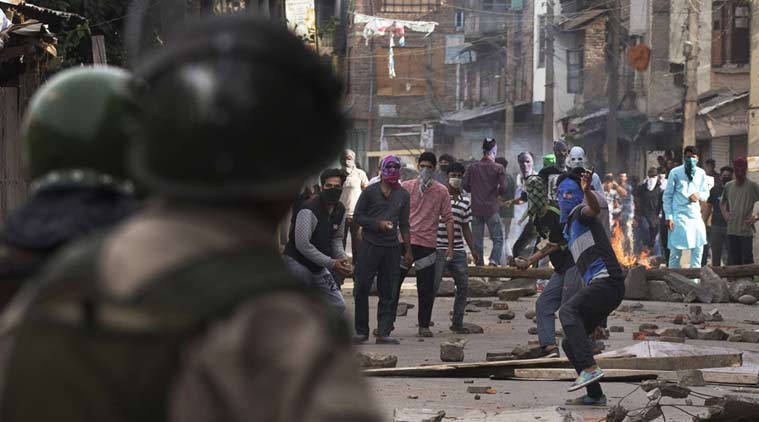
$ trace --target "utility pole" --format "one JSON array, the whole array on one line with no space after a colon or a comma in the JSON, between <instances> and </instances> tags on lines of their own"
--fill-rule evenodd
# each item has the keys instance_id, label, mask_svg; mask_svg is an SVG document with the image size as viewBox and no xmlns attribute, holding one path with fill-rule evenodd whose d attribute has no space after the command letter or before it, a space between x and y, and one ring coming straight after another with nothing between
<instances>
[{"instance_id":1,"label":"utility pole","mask_svg":"<svg viewBox=\"0 0 759 422\"><path fill-rule=\"evenodd\" d=\"M508 57L509 48L513 50L513 43L509 41L508 48L504 48L504 58L505 62L502 68L502 79L504 86L505 116L504 125L504 142L502 151L502 155L508 157L514 155L513 149L514 129L514 104L515 98L513 86L515 66L514 56Z\"/></svg>"},{"instance_id":2,"label":"utility pole","mask_svg":"<svg viewBox=\"0 0 759 422\"><path fill-rule=\"evenodd\" d=\"M545 29L545 38L546 42L545 55L545 96L544 105L543 136L543 155L549 154L553 152L554 132L554 34L554 7L553 0L547 0L547 8Z\"/></svg>"},{"instance_id":3,"label":"utility pole","mask_svg":"<svg viewBox=\"0 0 759 422\"><path fill-rule=\"evenodd\" d=\"M619 0L615 0L612 4L612 9L609 15L609 46L606 50L607 74L608 74L607 95L608 108L606 132L606 156L607 172L617 172L618 115L617 117L619 86L619 74L620 30L620 9Z\"/></svg>"},{"instance_id":4,"label":"utility pole","mask_svg":"<svg viewBox=\"0 0 759 422\"><path fill-rule=\"evenodd\" d=\"M748 156L759 156L759 17L755 17L755 13L759 11L759 4L758 0L754 0L751 5L750 34L750 88L749 99L748 122ZM759 180L759 172L750 172L749 177L754 181Z\"/></svg>"},{"instance_id":5,"label":"utility pole","mask_svg":"<svg viewBox=\"0 0 759 422\"><path fill-rule=\"evenodd\" d=\"M686 87L683 122L683 146L696 145L696 116L698 105L698 86L697 79L699 48L698 31L699 27L700 3L696 0L688 9L688 40L683 49L686 62L685 66L686 76Z\"/></svg>"}]
</instances>

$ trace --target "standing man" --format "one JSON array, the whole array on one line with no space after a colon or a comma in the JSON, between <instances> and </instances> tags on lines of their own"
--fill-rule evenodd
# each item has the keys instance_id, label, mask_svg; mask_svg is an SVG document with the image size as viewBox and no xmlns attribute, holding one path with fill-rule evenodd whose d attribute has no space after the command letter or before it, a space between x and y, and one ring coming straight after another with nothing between
<instances>
[{"instance_id":1,"label":"standing man","mask_svg":"<svg viewBox=\"0 0 759 422\"><path fill-rule=\"evenodd\" d=\"M472 199L472 211L473 219L472 226L475 244L475 249L480 259L475 265L484 265L484 230L487 225L493 245L489 260L489 265L494 266L500 265L504 242L503 229L498 211L498 196L505 194L508 188L505 175L505 169L494 161L498 150L495 138L486 138L483 142L483 158L479 161L472 163L465 173L462 184L465 191L470 192Z\"/></svg>"},{"instance_id":2,"label":"standing man","mask_svg":"<svg viewBox=\"0 0 759 422\"><path fill-rule=\"evenodd\" d=\"M698 167L698 149L694 146L687 146L684 151L684 164L676 167L671 170L668 176L667 186L663 195L663 207L668 231L669 268L679 268L683 250L689 250L691 255L690 260L690 268L700 268L703 248L707 241L705 227L702 216L700 202L706 202L709 196L709 191L704 170Z\"/></svg>"},{"instance_id":3,"label":"standing man","mask_svg":"<svg viewBox=\"0 0 759 422\"><path fill-rule=\"evenodd\" d=\"M559 176L567 171L567 167L566 162L569 152L567 144L561 140L556 140L553 147L555 162L552 166L545 167L540 170L539 175L546 181L548 189L547 191L548 197L550 201L556 201L556 195L557 181Z\"/></svg>"},{"instance_id":4,"label":"standing man","mask_svg":"<svg viewBox=\"0 0 759 422\"><path fill-rule=\"evenodd\" d=\"M381 165L381 181L367 187L360 196L354 212L354 221L363 228L363 242L356 270L355 307L355 331L354 343L363 343L369 339L369 309L368 298L375 275L379 300L377 312L377 344L399 344L398 340L389 336L393 327L398 298L400 276L399 251L406 266L410 266L413 261L409 229L409 213L410 197L408 191L402 188L400 182L401 162L398 157L390 155L384 159ZM399 230L403 241L401 246L398 240Z\"/></svg>"},{"instance_id":5,"label":"standing man","mask_svg":"<svg viewBox=\"0 0 759 422\"><path fill-rule=\"evenodd\" d=\"M577 168L590 169L591 167L588 162L584 148L577 146L573 146L569 151L567 161L567 165L568 169L573 169ZM596 192L602 192L603 188L599 175L595 172L592 173L592 186Z\"/></svg>"},{"instance_id":6,"label":"standing man","mask_svg":"<svg viewBox=\"0 0 759 422\"><path fill-rule=\"evenodd\" d=\"M361 238L361 233L360 226L354 222L353 216L355 207L362 190L368 186L369 181L365 172L356 166L356 156L354 151L347 149L343 151L341 159L343 170L347 176L343 186L340 201L345 209L345 229L343 239L343 248L345 248L349 233L351 238L351 257L357 261Z\"/></svg>"},{"instance_id":7,"label":"standing man","mask_svg":"<svg viewBox=\"0 0 759 422\"><path fill-rule=\"evenodd\" d=\"M318 290L342 315L345 309L345 302L338 284L333 276L332 271L343 277L350 275L352 269L343 247L343 234L345 230L345 209L340 200L346 175L341 169L328 169L320 175L321 189L318 195L304 202L296 212L295 224L291 227L289 240L285 250L285 259L293 275L306 285Z\"/></svg>"},{"instance_id":8,"label":"standing man","mask_svg":"<svg viewBox=\"0 0 759 422\"><path fill-rule=\"evenodd\" d=\"M497 157L495 161L503 166L506 173L507 192L499 197L499 214L501 218L503 227L503 232L506 238L510 230L511 224L514 214L514 199L516 183L514 177L508 173L508 161L503 157ZM504 252L502 258L505 258L508 253L508 248L504 248Z\"/></svg>"},{"instance_id":9,"label":"standing man","mask_svg":"<svg viewBox=\"0 0 759 422\"><path fill-rule=\"evenodd\" d=\"M656 238L659 230L659 215L661 211L662 199L662 193L656 167L649 167L646 180L638 186L634 196L636 203L635 222L636 220L636 238L640 239L642 248L650 254L654 254Z\"/></svg>"},{"instance_id":10,"label":"standing man","mask_svg":"<svg viewBox=\"0 0 759 422\"><path fill-rule=\"evenodd\" d=\"M752 181L747 179L747 160L743 156L733 161L735 180L730 182L726 185L720 202L721 210L727 221L728 251L729 265L753 264L753 238L755 231L754 223L759 220L759 216L753 214L754 205L759 199L759 185Z\"/></svg>"},{"instance_id":11,"label":"standing man","mask_svg":"<svg viewBox=\"0 0 759 422\"><path fill-rule=\"evenodd\" d=\"M453 277L456 289L453 310L451 331L461 334L469 334L468 330L463 324L463 320L467 299L468 275L467 271L468 261L464 240L472 252L475 263L478 259L470 226L472 219L470 198L462 193L461 188L465 167L460 163L452 163L448 169L448 181L447 185L450 201L453 223L453 253L452 258L448 259L448 251L451 246L448 235L448 225L440 221L437 232L437 255L435 271L435 294L439 288L445 269L449 270Z\"/></svg>"},{"instance_id":12,"label":"standing man","mask_svg":"<svg viewBox=\"0 0 759 422\"><path fill-rule=\"evenodd\" d=\"M543 350L543 357L558 357L559 350L556 344L555 323L555 314L561 306L564 287L565 276L577 276L577 272L574 268L574 263L568 249L567 244L560 221L560 213L557 207L548 203L546 182L539 176L534 175L527 178L526 189L528 200L528 213L529 219L540 239L536 252L527 257L520 257L515 259L516 266L521 269L526 269L548 256L554 269L550 279L537 301L535 307L537 318L538 339Z\"/></svg>"},{"instance_id":13,"label":"standing man","mask_svg":"<svg viewBox=\"0 0 759 422\"><path fill-rule=\"evenodd\" d=\"M587 395L566 402L570 405L606 405L606 398L598 381L605 375L593 358L592 347L588 337L622 301L625 289L622 269L614 253L607 235L596 217L600 212L600 207L591 190L591 176L586 172L580 179L572 172L558 180L558 194L560 210L560 222L565 224L564 234L568 242L569 249L586 286L579 291L560 308L559 315L565 335L562 345L566 355L578 373L578 377L568 390L573 391L586 387ZM583 204L583 198L587 204Z\"/></svg>"},{"instance_id":14,"label":"standing man","mask_svg":"<svg viewBox=\"0 0 759 422\"><path fill-rule=\"evenodd\" d=\"M447 183L447 172L450 165L456 162L455 158L449 154L442 154L438 160L438 168L435 172L435 180L444 185L448 184Z\"/></svg>"},{"instance_id":15,"label":"standing man","mask_svg":"<svg viewBox=\"0 0 759 422\"><path fill-rule=\"evenodd\" d=\"M410 195L409 219L411 248L416 272L416 279L419 305L418 310L418 333L420 337L433 337L433 332L429 329L436 291L435 284L435 264L437 260L437 233L439 224L445 225L448 242L448 247L445 252L445 259L452 260L454 256L454 233L450 199L448 190L445 186L434 180L434 174L437 161L433 152L423 152L418 159L418 166L419 174L418 178L403 182L402 186ZM400 294L400 287L408 272L408 268L401 271L398 289L398 297Z\"/></svg>"},{"instance_id":16,"label":"standing man","mask_svg":"<svg viewBox=\"0 0 759 422\"><path fill-rule=\"evenodd\" d=\"M711 220L711 225L709 233L709 244L711 249L712 261L712 266L721 266L727 263L729 257L727 235L727 222L722 212L720 204L723 194L724 188L729 182L733 180L733 167L725 166L720 169L719 181L710 191L710 195L708 200L704 207L705 213Z\"/></svg>"}]
</instances>

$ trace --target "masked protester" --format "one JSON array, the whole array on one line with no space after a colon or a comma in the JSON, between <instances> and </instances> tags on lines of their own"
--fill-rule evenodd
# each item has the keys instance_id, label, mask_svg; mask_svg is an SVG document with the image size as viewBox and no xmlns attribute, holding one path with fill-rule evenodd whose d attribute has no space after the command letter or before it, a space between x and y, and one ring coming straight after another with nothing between
<instances>
[{"instance_id":1,"label":"masked protester","mask_svg":"<svg viewBox=\"0 0 759 422\"><path fill-rule=\"evenodd\" d=\"M145 61L138 61L130 88L138 105L129 115L135 135L129 147L129 174L152 195L148 204L112 230L66 247L27 291L20 292L26 300L12 303L14 319L4 320L13 344L3 371L0 416L3 421L268 421L378 421L367 386L356 368L347 325L319 294L293 277L275 249L276 228L307 177L337 157L346 135L340 83L318 57L282 25L245 15L225 15L194 22ZM102 115L112 103L105 102L98 108L78 109L77 117ZM282 154L282 133L292 142ZM336 204L337 194L323 198Z\"/></svg>"},{"instance_id":2,"label":"masked protester","mask_svg":"<svg viewBox=\"0 0 759 422\"><path fill-rule=\"evenodd\" d=\"M590 168L584 148L578 146L574 146L569 151L567 161L567 166L569 170L577 168L589 169ZM595 172L592 173L592 184L595 191L600 192L603 190L602 183L599 175Z\"/></svg>"},{"instance_id":3,"label":"masked protester","mask_svg":"<svg viewBox=\"0 0 759 422\"><path fill-rule=\"evenodd\" d=\"M654 254L656 238L659 230L659 214L661 213L662 199L662 190L660 186L657 169L654 166L648 169L646 180L637 186L634 196L636 201L635 214L636 228L635 226L636 238L640 240L642 248L650 254Z\"/></svg>"},{"instance_id":4,"label":"masked protester","mask_svg":"<svg viewBox=\"0 0 759 422\"><path fill-rule=\"evenodd\" d=\"M295 222L291 228L289 240L285 249L285 259L291 272L303 283L321 292L330 303L342 314L345 309L345 303L335 276L344 277L351 274L352 268L343 248L343 234L345 230L345 209L340 200L346 175L340 169L331 169L323 172L320 178L321 184L320 194L304 203L295 212Z\"/></svg>"},{"instance_id":5,"label":"masked protester","mask_svg":"<svg viewBox=\"0 0 759 422\"><path fill-rule=\"evenodd\" d=\"M550 201L556 201L556 190L558 177L568 170L567 163L567 159L569 152L567 144L564 141L558 140L554 142L553 148L555 159L555 164L547 167L543 167L538 174L546 181L548 187L547 194Z\"/></svg>"},{"instance_id":6,"label":"masked protester","mask_svg":"<svg viewBox=\"0 0 759 422\"><path fill-rule=\"evenodd\" d=\"M481 258L477 265L484 265L484 238L485 226L487 226L493 243L493 247L489 259L489 265L496 266L501 264L504 240L502 223L498 212L499 208L498 196L506 193L508 188L505 170L501 165L495 162L497 154L497 144L494 138L486 138L482 144L483 155L482 159L471 164L464 175L462 186L464 190L471 194L472 202L472 227L477 255Z\"/></svg>"},{"instance_id":7,"label":"masked protester","mask_svg":"<svg viewBox=\"0 0 759 422\"><path fill-rule=\"evenodd\" d=\"M409 217L411 246L416 274L416 282L418 294L418 333L420 337L432 337L434 333L430 329L430 325L436 290L435 285L435 265L438 258L437 247L437 238L438 228L440 224L444 225L448 246L445 251L445 256L440 259L449 260L454 260L454 227L449 192L445 186L434 180L434 173L437 162L435 155L430 152L423 152L418 159L419 176L415 179L403 182L402 186L410 195L410 212ZM402 269L398 286L398 297L400 294L400 286L408 273L408 269Z\"/></svg>"},{"instance_id":8,"label":"masked protester","mask_svg":"<svg viewBox=\"0 0 759 422\"><path fill-rule=\"evenodd\" d=\"M728 257L727 222L722 212L720 204L724 191L724 187L733 179L733 168L729 166L725 166L720 169L718 176L719 180L710 191L710 195L705 208L705 213L712 223L709 229L709 245L711 252L712 262L712 266L717 266L728 265Z\"/></svg>"},{"instance_id":9,"label":"masked protester","mask_svg":"<svg viewBox=\"0 0 759 422\"><path fill-rule=\"evenodd\" d=\"M369 185L369 181L365 172L356 166L356 155L353 150L345 149L341 158L343 169L346 175L346 179L344 184L340 201L344 206L346 214L346 227L343 238L343 247L346 247L349 233L351 238L351 255L354 260L357 259L361 240L361 233L360 226L354 222L353 217L354 210L359 197L362 191Z\"/></svg>"},{"instance_id":10,"label":"masked protester","mask_svg":"<svg viewBox=\"0 0 759 422\"><path fill-rule=\"evenodd\" d=\"M532 153L528 151L523 151L517 156L520 171L516 178L514 213L511 226L506 238L506 247L507 253L512 257L519 256L521 252L521 248L529 244L534 240L534 236L524 239L520 247L516 248L518 240L526 231L528 235L535 233L530 227L527 231L528 221L525 217L528 210L528 200L525 188L525 183L529 177L536 174L534 168L534 157Z\"/></svg>"},{"instance_id":11,"label":"masked protester","mask_svg":"<svg viewBox=\"0 0 759 422\"><path fill-rule=\"evenodd\" d=\"M666 188L663 195L663 206L668 232L669 268L679 268L683 250L690 250L691 257L690 268L700 268L702 259L703 247L707 242L705 226L702 218L700 202L706 202L709 196L709 189L704 170L697 167L698 159L698 150L693 146L687 146L684 151L684 165L673 168L669 174Z\"/></svg>"},{"instance_id":12,"label":"masked protester","mask_svg":"<svg viewBox=\"0 0 759 422\"><path fill-rule=\"evenodd\" d=\"M540 239L536 252L527 257L516 258L516 265L521 269L526 269L548 256L554 269L553 273L535 305L537 320L538 337L542 351L543 357L558 357L559 350L556 344L555 325L555 314L561 306L564 287L565 278L579 279L579 275L570 254L560 221L560 210L554 205L549 203L547 198L545 181L540 176L534 175L526 180L526 191L528 199L528 211L524 218L529 217L529 222Z\"/></svg>"},{"instance_id":13,"label":"masked protester","mask_svg":"<svg viewBox=\"0 0 759 422\"><path fill-rule=\"evenodd\" d=\"M376 275L378 298L376 344L401 344L398 340L390 336L394 324L401 279L399 260L400 253L404 267L409 268L414 261L409 230L409 217L410 195L408 191L402 188L400 183L401 167L400 159L392 155L384 158L381 164L380 182L369 186L361 193L354 212L354 219L363 229L363 243L356 266L355 307L355 325L356 335L353 339L354 343L363 343L369 339L369 306L368 299L372 284ZM404 243L399 244L399 231ZM421 185L416 190L421 194ZM429 186L427 178L425 183L420 183Z\"/></svg>"},{"instance_id":14,"label":"masked protester","mask_svg":"<svg viewBox=\"0 0 759 422\"><path fill-rule=\"evenodd\" d=\"M728 252L729 265L753 264L753 238L755 231L755 223L759 219L759 215L753 215L754 204L759 200L759 185L752 181L747 179L747 160L743 156L733 161L735 179L726 184L720 201L721 211L727 222Z\"/></svg>"},{"instance_id":15,"label":"masked protester","mask_svg":"<svg viewBox=\"0 0 759 422\"><path fill-rule=\"evenodd\" d=\"M438 159L438 167L434 174L435 176L435 180L444 185L448 184L447 183L447 174L448 170L452 164L456 163L456 159L449 154L442 154Z\"/></svg>"},{"instance_id":16,"label":"masked protester","mask_svg":"<svg viewBox=\"0 0 759 422\"><path fill-rule=\"evenodd\" d=\"M559 316L565 335L562 346L566 355L578 373L578 377L568 390L573 391L586 387L587 395L566 401L570 405L605 405L607 400L598 381L605 375L593 358L592 347L588 337L622 301L625 290L623 273L606 234L597 217L600 211L600 206L592 193L590 176L587 172L580 177L573 173L569 173L559 179L557 188L560 216L560 222L565 224L564 234L579 274L581 274L586 287L582 288L561 307Z\"/></svg>"}]
</instances>

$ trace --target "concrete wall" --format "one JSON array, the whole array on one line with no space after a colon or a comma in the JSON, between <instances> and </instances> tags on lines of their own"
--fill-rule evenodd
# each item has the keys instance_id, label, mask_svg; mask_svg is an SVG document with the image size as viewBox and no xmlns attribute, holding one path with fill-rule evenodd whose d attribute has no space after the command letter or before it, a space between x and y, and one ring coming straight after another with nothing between
<instances>
[{"instance_id":1,"label":"concrete wall","mask_svg":"<svg viewBox=\"0 0 759 422\"><path fill-rule=\"evenodd\" d=\"M533 97L533 102L545 101L545 67L539 67L540 41L540 32L541 28L540 23L540 17L545 15L547 11L547 2L540 1L534 3L532 20L533 26L533 86Z\"/></svg>"},{"instance_id":2,"label":"concrete wall","mask_svg":"<svg viewBox=\"0 0 759 422\"><path fill-rule=\"evenodd\" d=\"M563 119L571 109L575 106L576 94L567 92L567 74L568 76L567 50L570 49L578 48L578 36L577 32L565 32L556 34L554 48L557 59L554 63L554 70L555 74L554 83L555 87L554 94L554 117L556 121Z\"/></svg>"}]
</instances>

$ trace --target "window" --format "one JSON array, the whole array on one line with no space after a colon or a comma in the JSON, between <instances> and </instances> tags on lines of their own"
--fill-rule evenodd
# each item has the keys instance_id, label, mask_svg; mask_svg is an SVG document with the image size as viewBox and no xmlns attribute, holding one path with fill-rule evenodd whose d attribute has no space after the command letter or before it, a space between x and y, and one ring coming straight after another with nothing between
<instances>
[{"instance_id":1,"label":"window","mask_svg":"<svg viewBox=\"0 0 759 422\"><path fill-rule=\"evenodd\" d=\"M454 25L455 31L463 31L465 26L465 15L464 11L456 11L454 15Z\"/></svg>"},{"instance_id":2,"label":"window","mask_svg":"<svg viewBox=\"0 0 759 422\"><path fill-rule=\"evenodd\" d=\"M381 12L390 13L424 13L437 11L439 3L438 0L382 0Z\"/></svg>"},{"instance_id":3,"label":"window","mask_svg":"<svg viewBox=\"0 0 759 422\"><path fill-rule=\"evenodd\" d=\"M538 68L545 68L546 38L546 16L539 16L539 43L538 64Z\"/></svg>"},{"instance_id":4,"label":"window","mask_svg":"<svg viewBox=\"0 0 759 422\"><path fill-rule=\"evenodd\" d=\"M736 0L731 0L722 2L713 2L712 25L712 65L716 67L733 64L745 64L749 62L749 53L750 49L749 38L750 11L746 3Z\"/></svg>"},{"instance_id":5,"label":"window","mask_svg":"<svg viewBox=\"0 0 759 422\"><path fill-rule=\"evenodd\" d=\"M584 56L582 49L569 49L566 51L567 55L567 93L581 93L583 89L583 78Z\"/></svg>"}]
</instances>

